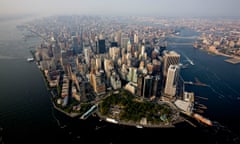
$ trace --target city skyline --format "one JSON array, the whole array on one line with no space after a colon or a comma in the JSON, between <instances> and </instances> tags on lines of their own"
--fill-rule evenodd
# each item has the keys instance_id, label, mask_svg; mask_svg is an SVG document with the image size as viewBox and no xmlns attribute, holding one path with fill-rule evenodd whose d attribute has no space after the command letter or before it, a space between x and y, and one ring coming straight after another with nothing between
<instances>
[{"instance_id":1,"label":"city skyline","mask_svg":"<svg viewBox=\"0 0 240 144\"><path fill-rule=\"evenodd\" d=\"M240 5L240 1L236 0L213 0L209 1L205 0L181 0L183 1L171 0L166 1L160 0L133 0L129 1L125 0L118 1L104 0L99 1L95 0L82 0L78 1L76 0L62 1L50 0L52 1L42 0L38 0L34 1L28 0L15 1L11 0L3 0L1 6L0 16L19 15L27 15L31 14L42 15L54 15L58 14L63 15L63 14L68 15L74 14L107 15L133 16L143 15L164 16L175 16L179 17L186 16L222 16L226 17L231 16L240 16L240 11L237 6Z\"/></svg>"}]
</instances>

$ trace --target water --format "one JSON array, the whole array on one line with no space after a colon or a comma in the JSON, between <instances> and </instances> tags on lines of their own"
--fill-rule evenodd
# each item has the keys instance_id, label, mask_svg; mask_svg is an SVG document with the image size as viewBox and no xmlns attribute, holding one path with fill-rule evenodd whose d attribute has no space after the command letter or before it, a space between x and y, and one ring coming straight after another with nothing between
<instances>
[{"instance_id":1,"label":"water","mask_svg":"<svg viewBox=\"0 0 240 144\"><path fill-rule=\"evenodd\" d=\"M35 64L26 62L26 58L31 56L29 49L30 46L39 44L39 39L33 38L24 41L20 32L14 27L21 21L6 21L0 24L0 81L0 125L3 129L2 135L4 143L92 143L97 140L100 143L127 143L132 140L135 143L147 140L150 144L157 141L160 143L166 140L170 143L176 140L179 142L192 143L189 137L193 138L200 143L215 143L221 141L224 143L226 137L224 132L224 140L221 140L221 135L216 133L216 129L212 129L191 128L187 123L178 124L176 129L138 129L134 127L129 127L111 124L101 121L94 117L90 117L90 119L86 121L70 118L52 108L49 92L46 89L43 79L39 70ZM226 127L237 133L239 128L239 106L239 87L238 83L240 79L238 72L240 69L240 65L234 65L224 62L224 57L212 56L189 46L169 46L169 48L187 56L193 61L195 65L189 65L188 69L183 69L181 72L186 81L194 81L195 76L202 82L207 83L211 87L189 87L189 89L194 91L197 95L210 98L206 101L202 100L201 102L208 107L204 115L215 121L219 122ZM181 57L181 63L188 63L185 57ZM186 40L175 40L178 42L186 42ZM169 139L168 136L174 136L174 139Z\"/></svg>"},{"instance_id":2,"label":"water","mask_svg":"<svg viewBox=\"0 0 240 144\"><path fill-rule=\"evenodd\" d=\"M24 42L22 38L21 32L17 31L14 24L18 24L18 21L6 21L0 24L0 34L1 32L0 41L0 64L1 68L0 73L0 93L0 125L3 129L2 135L4 143L14 143L18 142L20 143L53 142L58 139L56 134L58 127L55 121L52 116L52 108L49 94L45 87L41 74L37 67L34 63L28 63L25 59L31 55L28 47L40 40L32 39L28 42ZM46 131L43 133L41 132Z\"/></svg>"},{"instance_id":3,"label":"water","mask_svg":"<svg viewBox=\"0 0 240 144\"><path fill-rule=\"evenodd\" d=\"M207 106L209 108L205 111L204 115L212 120L218 121L225 126L230 128L237 133L240 134L240 127L239 123L240 119L240 106L239 108L240 100L239 101L240 93L240 84L239 86L240 76L239 72L240 70L240 64L231 64L224 61L226 57L219 56L207 54L207 52L196 49L191 46L169 46L169 50L174 50L182 55L181 59L181 63L185 64L189 63L189 67L186 69L182 69L181 73L185 81L195 81L195 78L204 83L210 86L208 87L200 87L202 86L189 87L190 91L194 91L196 95L208 98L208 100L201 100L200 102ZM184 55L188 57L193 61L194 65L191 65L187 59ZM186 42L184 41L178 40L178 42Z\"/></svg>"}]
</instances>

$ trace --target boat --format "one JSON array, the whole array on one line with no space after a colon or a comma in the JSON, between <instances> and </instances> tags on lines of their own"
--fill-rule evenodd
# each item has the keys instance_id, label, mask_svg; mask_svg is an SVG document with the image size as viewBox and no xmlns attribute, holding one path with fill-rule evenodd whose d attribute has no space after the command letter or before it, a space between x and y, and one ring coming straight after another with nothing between
<instances>
[{"instance_id":1,"label":"boat","mask_svg":"<svg viewBox=\"0 0 240 144\"><path fill-rule=\"evenodd\" d=\"M34 58L27 58L27 61L30 62L34 61Z\"/></svg>"},{"instance_id":2,"label":"boat","mask_svg":"<svg viewBox=\"0 0 240 144\"><path fill-rule=\"evenodd\" d=\"M110 118L106 118L106 121L117 124L119 122L114 119Z\"/></svg>"},{"instance_id":3,"label":"boat","mask_svg":"<svg viewBox=\"0 0 240 144\"><path fill-rule=\"evenodd\" d=\"M142 128L144 127L140 125L136 125L137 128Z\"/></svg>"},{"instance_id":4,"label":"boat","mask_svg":"<svg viewBox=\"0 0 240 144\"><path fill-rule=\"evenodd\" d=\"M209 126L212 126L213 125L211 121L209 119L205 118L199 114L195 113L194 112L193 116L195 119Z\"/></svg>"}]
</instances>

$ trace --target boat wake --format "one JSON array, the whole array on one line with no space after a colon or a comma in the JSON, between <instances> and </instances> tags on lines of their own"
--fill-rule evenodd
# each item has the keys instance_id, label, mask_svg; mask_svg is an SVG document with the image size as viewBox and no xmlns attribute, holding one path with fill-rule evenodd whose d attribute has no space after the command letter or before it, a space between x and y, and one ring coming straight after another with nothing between
<instances>
[{"instance_id":1,"label":"boat wake","mask_svg":"<svg viewBox=\"0 0 240 144\"><path fill-rule=\"evenodd\" d=\"M204 77L208 79L209 83L209 84L208 88L209 87L213 93L217 94L218 98L221 99L225 98L225 100L227 100L229 102L239 99L237 98L240 97L240 92L231 86L230 85L230 84L225 81L215 73L211 71L206 67L204 68L207 72Z\"/></svg>"},{"instance_id":2,"label":"boat wake","mask_svg":"<svg viewBox=\"0 0 240 144\"><path fill-rule=\"evenodd\" d=\"M186 59L191 65L195 65L191 59L185 55L184 55Z\"/></svg>"},{"instance_id":3,"label":"boat wake","mask_svg":"<svg viewBox=\"0 0 240 144\"><path fill-rule=\"evenodd\" d=\"M192 61L189 57L182 53L182 55L187 59L185 60L189 62L189 64L194 65L195 65L193 61L193 59Z\"/></svg>"}]
</instances>

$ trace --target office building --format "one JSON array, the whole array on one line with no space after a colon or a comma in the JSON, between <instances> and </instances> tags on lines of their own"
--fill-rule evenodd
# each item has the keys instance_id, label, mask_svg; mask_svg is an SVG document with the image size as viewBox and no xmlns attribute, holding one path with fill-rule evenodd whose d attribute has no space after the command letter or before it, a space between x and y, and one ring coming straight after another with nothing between
<instances>
[{"instance_id":1,"label":"office building","mask_svg":"<svg viewBox=\"0 0 240 144\"><path fill-rule=\"evenodd\" d=\"M178 65L180 60L180 55L174 51L169 51L171 52L165 51L163 55L163 73L164 77L166 77L168 70L169 66L172 65Z\"/></svg>"},{"instance_id":2,"label":"office building","mask_svg":"<svg viewBox=\"0 0 240 144\"><path fill-rule=\"evenodd\" d=\"M105 48L106 50L105 41L104 39L99 39L98 42L97 50L97 54L104 54L106 52Z\"/></svg>"},{"instance_id":3,"label":"office building","mask_svg":"<svg viewBox=\"0 0 240 144\"><path fill-rule=\"evenodd\" d=\"M121 39L121 48L125 48L127 51L127 47L129 39L127 34L122 34Z\"/></svg>"},{"instance_id":4,"label":"office building","mask_svg":"<svg viewBox=\"0 0 240 144\"><path fill-rule=\"evenodd\" d=\"M129 67L129 71L127 76L127 80L133 82L133 83L137 83L137 68L131 67Z\"/></svg>"},{"instance_id":5,"label":"office building","mask_svg":"<svg viewBox=\"0 0 240 144\"><path fill-rule=\"evenodd\" d=\"M179 76L179 66L177 65L170 65L168 69L168 71L166 81L164 92L168 97L173 98L176 94L177 87Z\"/></svg>"},{"instance_id":6,"label":"office building","mask_svg":"<svg viewBox=\"0 0 240 144\"><path fill-rule=\"evenodd\" d=\"M162 86L161 79L160 75L156 75L153 79L153 83L152 88L153 86L152 91L152 96L159 97L161 94L161 88Z\"/></svg>"},{"instance_id":7,"label":"office building","mask_svg":"<svg viewBox=\"0 0 240 144\"><path fill-rule=\"evenodd\" d=\"M152 76L148 75L144 77L143 92L143 97L146 98L150 98L152 95Z\"/></svg>"}]
</instances>

